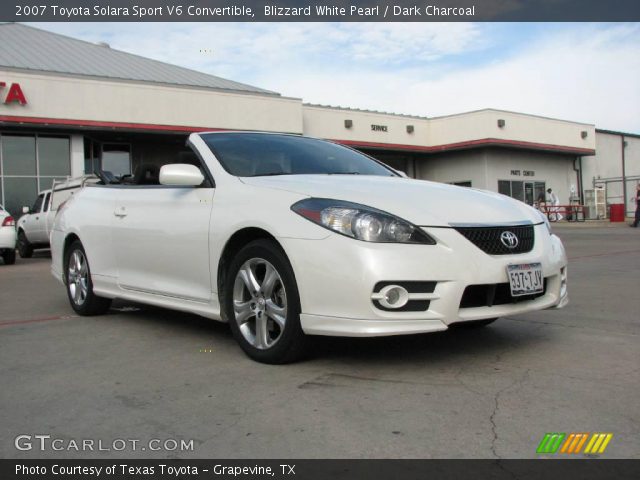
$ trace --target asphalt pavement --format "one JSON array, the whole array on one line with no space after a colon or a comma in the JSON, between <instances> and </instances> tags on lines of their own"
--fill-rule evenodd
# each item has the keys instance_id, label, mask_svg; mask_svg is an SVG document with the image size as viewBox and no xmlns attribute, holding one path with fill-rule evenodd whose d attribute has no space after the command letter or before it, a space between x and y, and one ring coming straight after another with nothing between
<instances>
[{"instance_id":1,"label":"asphalt pavement","mask_svg":"<svg viewBox=\"0 0 640 480\"><path fill-rule=\"evenodd\" d=\"M64 288L51 277L47 251L0 269L0 458L534 458L540 441L546 432L606 432L614 435L602 458L640 458L640 229L554 226L568 248L570 304L565 310L538 312L501 320L482 330L452 330L436 334L369 339L319 338L310 359L292 365L268 366L253 362L242 354L225 325L192 315L119 302L106 317L79 317L69 308ZM192 442L191 450L169 449L151 452L147 447L150 439ZM63 451L39 450L34 435L49 435ZM92 440L111 450L75 451L72 443ZM14 446L19 435L31 435L32 449L22 451ZM129 441L121 452L115 440L140 440L134 452Z\"/></svg>"}]
</instances>

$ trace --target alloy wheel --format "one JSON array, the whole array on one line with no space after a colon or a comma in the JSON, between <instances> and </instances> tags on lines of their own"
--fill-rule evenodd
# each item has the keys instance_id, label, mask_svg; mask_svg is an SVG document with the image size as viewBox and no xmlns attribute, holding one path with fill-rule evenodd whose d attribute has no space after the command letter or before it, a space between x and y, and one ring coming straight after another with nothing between
<instances>
[{"instance_id":1,"label":"alloy wheel","mask_svg":"<svg viewBox=\"0 0 640 480\"><path fill-rule=\"evenodd\" d=\"M72 299L75 304L79 306L83 305L87 297L88 291L88 267L86 258L84 254L81 250L75 250L70 257L68 267L68 288Z\"/></svg>"},{"instance_id":2,"label":"alloy wheel","mask_svg":"<svg viewBox=\"0 0 640 480\"><path fill-rule=\"evenodd\" d=\"M264 350L273 347L281 337L285 328L287 313L287 301L285 288L281 276L271 263L261 258L251 258L242 264L236 275L233 292L233 312L240 331L247 342L257 349Z\"/></svg>"}]
</instances>

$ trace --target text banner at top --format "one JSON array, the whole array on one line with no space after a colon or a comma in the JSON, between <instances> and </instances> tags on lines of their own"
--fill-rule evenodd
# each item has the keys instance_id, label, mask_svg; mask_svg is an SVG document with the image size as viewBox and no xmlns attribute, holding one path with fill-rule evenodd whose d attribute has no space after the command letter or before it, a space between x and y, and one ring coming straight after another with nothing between
<instances>
[{"instance_id":1,"label":"text banner at top","mask_svg":"<svg viewBox=\"0 0 640 480\"><path fill-rule=\"evenodd\" d=\"M634 0L390 0L224 0L85 0L3 0L0 4L0 21L31 22L192 22L375 22L456 22L489 21L536 22L635 22L640 21L640 0Z\"/></svg>"}]
</instances>

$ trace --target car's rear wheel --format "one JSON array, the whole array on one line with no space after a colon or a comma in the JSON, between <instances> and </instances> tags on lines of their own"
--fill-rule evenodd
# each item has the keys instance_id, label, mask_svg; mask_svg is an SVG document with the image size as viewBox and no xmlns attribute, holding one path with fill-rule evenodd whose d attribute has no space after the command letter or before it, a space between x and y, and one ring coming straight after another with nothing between
<instances>
[{"instance_id":1,"label":"car's rear wheel","mask_svg":"<svg viewBox=\"0 0 640 480\"><path fill-rule=\"evenodd\" d=\"M90 267L82 244L79 240L75 240L70 246L65 253L65 277L68 296L71 305L75 312L84 316L99 315L105 313L109 310L111 304L111 300L95 295L93 291L93 285L91 277Z\"/></svg>"},{"instance_id":2,"label":"car's rear wheel","mask_svg":"<svg viewBox=\"0 0 640 480\"><path fill-rule=\"evenodd\" d=\"M300 304L298 291L291 265L286 256L275 242L267 240L256 240L243 247L231 262L224 288L223 302L226 316L229 322L234 336L246 354L253 359L262 363L279 364L291 362L300 358L305 351L306 337L300 326Z\"/></svg>"},{"instance_id":3,"label":"car's rear wheel","mask_svg":"<svg viewBox=\"0 0 640 480\"><path fill-rule=\"evenodd\" d=\"M6 249L2 254L2 255L5 265L11 265L15 264L16 258L16 253L15 249L11 248L12 249Z\"/></svg>"},{"instance_id":4,"label":"car's rear wheel","mask_svg":"<svg viewBox=\"0 0 640 480\"><path fill-rule=\"evenodd\" d=\"M31 244L28 240L24 231L20 230L18 234L18 242L17 240L18 251L21 258L31 258L33 254L33 248Z\"/></svg>"}]
</instances>

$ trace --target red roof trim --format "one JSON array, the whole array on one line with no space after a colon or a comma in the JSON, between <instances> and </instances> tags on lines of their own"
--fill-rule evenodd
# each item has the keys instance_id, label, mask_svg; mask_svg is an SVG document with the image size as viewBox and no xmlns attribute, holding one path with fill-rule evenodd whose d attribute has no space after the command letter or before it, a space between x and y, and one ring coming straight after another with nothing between
<instances>
[{"instance_id":1,"label":"red roof trim","mask_svg":"<svg viewBox=\"0 0 640 480\"><path fill-rule=\"evenodd\" d=\"M92 127L119 129L160 131L171 132L184 132L188 133L206 131L229 130L224 129L205 127L197 127L173 125L120 122L99 121L87 120L64 119L39 117L17 116L0 115L0 122L21 123L45 125L67 126Z\"/></svg>"},{"instance_id":2,"label":"red roof trim","mask_svg":"<svg viewBox=\"0 0 640 480\"><path fill-rule=\"evenodd\" d=\"M373 142L367 142L347 140L332 140L334 142L355 147L388 149L412 151L432 153L486 146L509 146L517 148L550 151L588 155L595 155L595 149L571 147L549 144L504 139L488 138L433 146L422 146Z\"/></svg>"}]
</instances>

